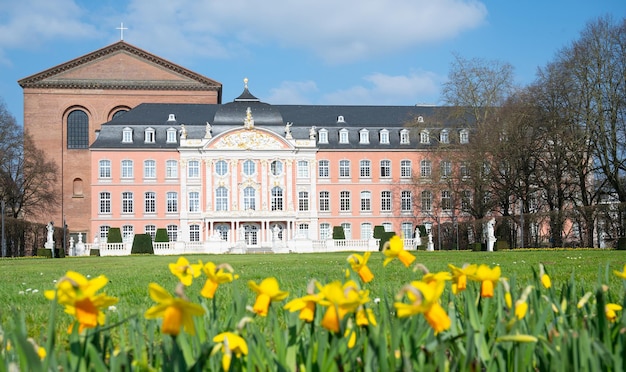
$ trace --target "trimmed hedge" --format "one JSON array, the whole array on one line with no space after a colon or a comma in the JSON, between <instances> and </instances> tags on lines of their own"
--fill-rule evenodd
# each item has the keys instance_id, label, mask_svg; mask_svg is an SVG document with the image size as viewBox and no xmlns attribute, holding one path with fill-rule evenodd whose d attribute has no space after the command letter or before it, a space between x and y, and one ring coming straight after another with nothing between
<instances>
[{"instance_id":1,"label":"trimmed hedge","mask_svg":"<svg viewBox=\"0 0 626 372\"><path fill-rule=\"evenodd\" d=\"M380 238L379 247L379 251L382 251L385 244L385 243L389 241L389 239L395 235L397 234L394 232L383 232L382 236ZM407 249L407 247L404 248Z\"/></svg>"},{"instance_id":2,"label":"trimmed hedge","mask_svg":"<svg viewBox=\"0 0 626 372\"><path fill-rule=\"evenodd\" d=\"M131 251L131 254L154 254L151 235L147 234L135 234Z\"/></svg>"},{"instance_id":3,"label":"trimmed hedge","mask_svg":"<svg viewBox=\"0 0 626 372\"><path fill-rule=\"evenodd\" d=\"M37 249L37 256L42 257L52 258L52 250L50 249L44 248L41 248ZM65 251L62 249L54 249L55 254L54 258L64 258L65 256Z\"/></svg>"},{"instance_id":4,"label":"trimmed hedge","mask_svg":"<svg viewBox=\"0 0 626 372\"><path fill-rule=\"evenodd\" d=\"M121 243L123 242L120 228L116 227L110 227L108 233L107 243Z\"/></svg>"},{"instance_id":5,"label":"trimmed hedge","mask_svg":"<svg viewBox=\"0 0 626 372\"><path fill-rule=\"evenodd\" d=\"M154 241L157 242L169 242L169 237L165 228L158 228L156 231L156 233Z\"/></svg>"},{"instance_id":6,"label":"trimmed hedge","mask_svg":"<svg viewBox=\"0 0 626 372\"><path fill-rule=\"evenodd\" d=\"M333 240L345 240L345 234L344 230L342 226L334 226L333 229L333 234L332 236Z\"/></svg>"}]
</instances>

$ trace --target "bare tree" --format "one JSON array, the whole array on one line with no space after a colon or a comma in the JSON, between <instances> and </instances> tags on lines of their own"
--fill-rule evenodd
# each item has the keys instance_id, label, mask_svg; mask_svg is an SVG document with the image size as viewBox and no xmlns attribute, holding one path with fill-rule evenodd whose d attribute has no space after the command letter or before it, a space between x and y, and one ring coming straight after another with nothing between
<instances>
[{"instance_id":1,"label":"bare tree","mask_svg":"<svg viewBox=\"0 0 626 372\"><path fill-rule=\"evenodd\" d=\"M22 132L22 128L16 124L15 118L7 111L4 104L0 102L0 199L5 201L8 214L12 217L17 218L23 217L24 213L38 213L45 212L58 204L58 196L54 188L58 173L56 164L52 161L47 159L42 151L38 149L30 136Z\"/></svg>"}]
</instances>

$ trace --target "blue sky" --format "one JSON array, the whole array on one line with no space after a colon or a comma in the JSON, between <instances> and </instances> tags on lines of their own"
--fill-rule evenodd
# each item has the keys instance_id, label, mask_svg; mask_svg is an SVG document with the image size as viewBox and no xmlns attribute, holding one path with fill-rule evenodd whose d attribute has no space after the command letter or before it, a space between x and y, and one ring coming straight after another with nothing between
<instances>
[{"instance_id":1,"label":"blue sky","mask_svg":"<svg viewBox=\"0 0 626 372\"><path fill-rule=\"evenodd\" d=\"M525 85L533 81L537 69L552 61L559 50L578 39L585 26L599 17L610 15L617 21L626 17L626 1L622 0L484 0L263 0L18 0L0 2L0 96L19 123L23 123L23 99L18 80L116 42L120 39L119 23L124 22L124 41L223 83L223 102L231 101L242 92L244 77L248 77L251 92L265 102L276 104L327 104L390 105L441 104L440 93L455 52L465 59L478 58L508 62L514 66L517 84Z\"/></svg>"}]
</instances>

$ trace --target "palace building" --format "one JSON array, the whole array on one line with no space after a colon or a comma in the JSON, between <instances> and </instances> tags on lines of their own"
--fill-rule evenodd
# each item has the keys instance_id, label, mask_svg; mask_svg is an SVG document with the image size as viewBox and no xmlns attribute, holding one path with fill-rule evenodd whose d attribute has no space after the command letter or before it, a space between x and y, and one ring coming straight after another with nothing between
<instances>
[{"instance_id":1,"label":"palace building","mask_svg":"<svg viewBox=\"0 0 626 372\"><path fill-rule=\"evenodd\" d=\"M62 204L54 214L38 218L42 222L66 220L70 232L89 241L106 239L110 227L120 227L126 240L139 233L154 235L159 228L166 229L171 240L193 244L217 239L231 245L243 242L248 247L286 246L295 242L331 239L334 227L342 226L347 239L371 239L375 225L411 238L416 227L426 221L445 217L452 197L428 187L435 172L452 172L451 162L433 159L433 146L443 143L468 143L469 130L431 122L445 108L429 106L361 106L275 105L262 102L250 92L246 79L241 95L222 105L222 84L120 41L109 46L19 81L24 90L24 126L50 158L57 160L61 173L58 186Z\"/></svg>"}]
</instances>

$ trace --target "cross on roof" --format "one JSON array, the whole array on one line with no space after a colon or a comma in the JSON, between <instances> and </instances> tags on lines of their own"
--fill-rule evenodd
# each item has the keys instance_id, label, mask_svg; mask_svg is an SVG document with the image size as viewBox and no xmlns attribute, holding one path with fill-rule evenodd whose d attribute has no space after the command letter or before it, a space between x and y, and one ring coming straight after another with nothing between
<instances>
[{"instance_id":1,"label":"cross on roof","mask_svg":"<svg viewBox=\"0 0 626 372\"><path fill-rule=\"evenodd\" d=\"M116 29L120 30L120 40L123 40L123 34L124 30L128 30L128 28L126 28L123 26L123 22L122 21L120 27L116 28Z\"/></svg>"}]
</instances>

